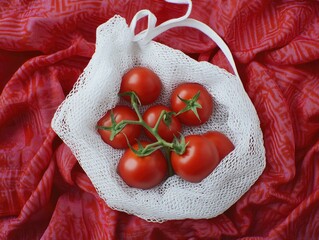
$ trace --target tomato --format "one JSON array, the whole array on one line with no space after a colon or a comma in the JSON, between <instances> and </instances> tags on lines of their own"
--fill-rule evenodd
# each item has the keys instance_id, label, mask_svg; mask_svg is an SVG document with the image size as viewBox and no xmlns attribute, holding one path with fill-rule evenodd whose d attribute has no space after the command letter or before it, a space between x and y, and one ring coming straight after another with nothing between
<instances>
[{"instance_id":1,"label":"tomato","mask_svg":"<svg viewBox=\"0 0 319 240\"><path fill-rule=\"evenodd\" d=\"M101 136L102 140L114 148L119 149L127 148L128 146L126 136L130 143L130 144L134 144L142 131L142 127L139 125L128 124L123 128L121 132L116 135L113 140L110 140L111 132L110 130L106 130L98 129L98 131ZM108 111L98 122L97 125L100 126L110 127L112 125L111 116L111 112L113 111L114 118L116 123L118 123L123 120L138 120L138 117L134 110L126 106L120 106L120 105L115 107L112 111Z\"/></svg>"},{"instance_id":2,"label":"tomato","mask_svg":"<svg viewBox=\"0 0 319 240\"><path fill-rule=\"evenodd\" d=\"M216 131L210 131L202 135L205 137L211 142L215 145L218 151L220 159L222 159L232 151L233 151L235 147L234 146L230 139L227 136L220 132Z\"/></svg>"},{"instance_id":3,"label":"tomato","mask_svg":"<svg viewBox=\"0 0 319 240\"><path fill-rule=\"evenodd\" d=\"M167 162L164 156L160 150L157 150L149 155L144 157L140 157L135 154L131 149L127 149L121 158L118 165L117 169L118 173L121 177L125 183L131 187L143 189L147 189L152 188L156 186L166 179L168 175L168 167ZM136 149L138 148L138 144L134 144L132 148ZM140 143L144 146L148 143L145 142Z\"/></svg>"},{"instance_id":4,"label":"tomato","mask_svg":"<svg viewBox=\"0 0 319 240\"><path fill-rule=\"evenodd\" d=\"M180 98L187 100L192 99L199 91L200 93L199 97L197 101L202 107L197 109L199 120L192 110L187 111L178 115L179 120L186 125L191 126L195 126L200 125L206 122L210 117L213 111L214 104L212 97L209 92L205 88L205 87L199 84L195 83L185 83L178 86L173 91L171 95L171 107L173 111L178 112L183 109L186 105Z\"/></svg>"},{"instance_id":5,"label":"tomato","mask_svg":"<svg viewBox=\"0 0 319 240\"><path fill-rule=\"evenodd\" d=\"M181 129L181 125L177 117L173 116L167 117L170 118L170 122L169 126L166 125L163 119L163 117L161 121L158 128L158 133L162 139L163 138L166 141L171 142L174 138L174 136L178 137L180 135ZM163 105L156 105L147 109L145 113L143 115L143 119L149 126L153 128L157 122L157 121L160 116L162 111L164 110L167 112L172 112L169 108ZM150 132L146 130L145 132L148 137L152 140L156 141L156 139Z\"/></svg>"},{"instance_id":6,"label":"tomato","mask_svg":"<svg viewBox=\"0 0 319 240\"><path fill-rule=\"evenodd\" d=\"M198 135L191 135L184 137L187 144L185 152L181 155L177 154L176 152L172 151L171 156L171 160L172 166L176 174L185 180L191 182L196 183L201 181L209 175L215 168L219 164L219 159L218 152L215 146L209 142L209 140L202 136Z\"/></svg>"},{"instance_id":7,"label":"tomato","mask_svg":"<svg viewBox=\"0 0 319 240\"><path fill-rule=\"evenodd\" d=\"M162 84L160 78L151 70L145 67L136 67L128 71L123 77L120 88L120 93L131 91L135 92L139 99L142 105L146 105L154 102L159 96L162 88ZM124 96L124 100L130 101L130 98L128 96Z\"/></svg>"}]
</instances>

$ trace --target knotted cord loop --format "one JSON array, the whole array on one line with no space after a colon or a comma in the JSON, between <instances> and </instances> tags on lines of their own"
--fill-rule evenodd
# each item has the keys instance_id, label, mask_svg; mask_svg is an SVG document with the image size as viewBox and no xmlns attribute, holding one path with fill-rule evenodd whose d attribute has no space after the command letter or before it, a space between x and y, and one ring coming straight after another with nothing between
<instances>
[{"instance_id":1,"label":"knotted cord loop","mask_svg":"<svg viewBox=\"0 0 319 240\"><path fill-rule=\"evenodd\" d=\"M181 17L169 20L161 24L156 27L157 17L156 19L155 15L148 10L142 10L137 13L134 17L131 22L130 28L133 34L136 26L137 21L144 17L148 16L148 27L144 30L133 37L133 41L138 42L140 46L145 46L156 37L162 33L172 28L177 27L189 27L194 28L200 31L206 35L215 42L224 54L229 62L233 70L235 75L240 79L232 54L227 45L219 35L212 29L207 25L197 20L190 18L188 18L191 12L192 6L192 0L166 0L166 2L174 3L179 4L188 4L188 8L186 13Z\"/></svg>"}]
</instances>

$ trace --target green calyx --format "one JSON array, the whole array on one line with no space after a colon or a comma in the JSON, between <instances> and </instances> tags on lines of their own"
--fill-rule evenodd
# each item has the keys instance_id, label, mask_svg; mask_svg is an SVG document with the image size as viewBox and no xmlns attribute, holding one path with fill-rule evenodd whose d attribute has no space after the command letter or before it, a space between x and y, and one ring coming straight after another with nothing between
<instances>
[{"instance_id":1,"label":"green calyx","mask_svg":"<svg viewBox=\"0 0 319 240\"><path fill-rule=\"evenodd\" d=\"M144 157L149 155L163 147L159 142L152 143L145 146L145 148L138 140L138 147L139 148L135 149L131 146L129 142L128 143L128 144L130 148L136 155L140 157Z\"/></svg>"},{"instance_id":2,"label":"green calyx","mask_svg":"<svg viewBox=\"0 0 319 240\"><path fill-rule=\"evenodd\" d=\"M113 111L112 109L111 112L110 116L111 120L111 126L108 127L104 126L97 126L97 130L98 129L104 130L111 131L110 140L112 141L116 135L122 131L126 125L127 123L122 122L120 123L116 123L115 118Z\"/></svg>"},{"instance_id":3,"label":"green calyx","mask_svg":"<svg viewBox=\"0 0 319 240\"><path fill-rule=\"evenodd\" d=\"M163 121L166 126L170 128L172 121L172 117L177 114L174 112L166 112L165 110L165 114L163 116Z\"/></svg>"},{"instance_id":4,"label":"green calyx","mask_svg":"<svg viewBox=\"0 0 319 240\"><path fill-rule=\"evenodd\" d=\"M173 141L173 151L180 155L184 154L184 153L186 150L186 148L188 144L188 141L186 144L185 139L185 138L182 134L180 138L181 139L179 139L175 137Z\"/></svg>"},{"instance_id":5,"label":"green calyx","mask_svg":"<svg viewBox=\"0 0 319 240\"><path fill-rule=\"evenodd\" d=\"M138 97L136 93L132 91L130 91L126 92L117 94L120 96L129 96L131 100L131 105L133 106L134 104L141 105L140 99Z\"/></svg>"},{"instance_id":6,"label":"green calyx","mask_svg":"<svg viewBox=\"0 0 319 240\"><path fill-rule=\"evenodd\" d=\"M186 104L186 106L177 113L176 116L177 116L183 113L188 111L192 111L199 120L200 122L201 120L197 111L198 107L200 110L202 107L200 103L198 103L198 100L200 95L200 91L198 91L190 100L184 99L179 96L178 97L180 100Z\"/></svg>"}]
</instances>

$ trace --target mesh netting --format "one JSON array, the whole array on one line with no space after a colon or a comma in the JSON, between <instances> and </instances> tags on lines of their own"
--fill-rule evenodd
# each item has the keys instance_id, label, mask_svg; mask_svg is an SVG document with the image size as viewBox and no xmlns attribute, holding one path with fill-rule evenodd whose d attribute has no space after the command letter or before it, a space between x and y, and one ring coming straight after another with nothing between
<instances>
[{"instance_id":1,"label":"mesh netting","mask_svg":"<svg viewBox=\"0 0 319 240\"><path fill-rule=\"evenodd\" d=\"M142 217L147 220L157 222L174 219L198 218L209 218L219 215L231 206L248 190L261 174L265 166L265 155L262 134L256 112L241 83L237 77L216 66L206 62L198 62L190 58L181 52L152 41L148 45L141 47L135 42L130 41L133 36L124 19L119 16L115 16L97 29L96 51L88 65L65 100L58 109L52 121L52 127L63 141L68 145L84 170L91 180L101 198L112 208ZM196 82L204 85L214 98L215 110L208 122L198 127L183 127L183 135L204 133L210 130L216 130L224 133L231 139L235 146L234 151L224 158L215 170L200 183L189 183L175 175L153 189L145 190L128 187L116 172L117 164L124 151L114 149L103 142L95 127L99 119L110 109L116 106L120 100L118 94L122 75L134 66L145 66L157 73L163 84L162 94L157 102L169 106L170 93L178 84L188 82Z\"/></svg>"}]
</instances>

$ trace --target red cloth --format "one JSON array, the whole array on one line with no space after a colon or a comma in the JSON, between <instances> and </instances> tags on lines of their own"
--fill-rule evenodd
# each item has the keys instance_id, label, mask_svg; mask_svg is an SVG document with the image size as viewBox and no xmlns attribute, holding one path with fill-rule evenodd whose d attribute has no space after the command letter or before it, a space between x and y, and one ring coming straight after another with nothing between
<instances>
[{"instance_id":1,"label":"red cloth","mask_svg":"<svg viewBox=\"0 0 319 240\"><path fill-rule=\"evenodd\" d=\"M88 178L78 164L70 151L50 128L50 122L56 109L65 97L94 52L95 34L96 27L117 13L130 21L139 9L148 8L157 16L160 22L184 14L186 7L154 0L140 1L100 1L96 0L80 1L63 0L53 1L42 0L24 1L0 1L0 4L0 112L0 239L302 239L319 239L319 3L315 1L224 0L208 1L193 1L192 17L206 23L223 37L233 53L245 88L257 110L264 136L267 161L266 169L253 187L233 206L222 215L211 219L171 221L160 224L147 222L137 217L112 210L99 198ZM178 28L158 36L157 41L183 51L198 60L205 61L230 69L225 57L210 40L195 30Z\"/></svg>"}]
</instances>

